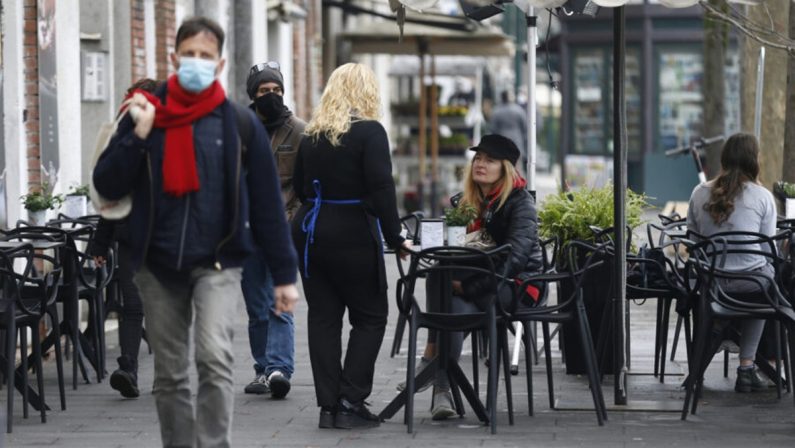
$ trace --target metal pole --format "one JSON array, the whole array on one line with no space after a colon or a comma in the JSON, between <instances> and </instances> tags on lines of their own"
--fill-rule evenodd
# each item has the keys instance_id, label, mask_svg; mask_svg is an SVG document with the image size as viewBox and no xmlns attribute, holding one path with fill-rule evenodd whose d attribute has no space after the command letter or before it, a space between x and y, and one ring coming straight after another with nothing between
<instances>
[{"instance_id":1,"label":"metal pole","mask_svg":"<svg viewBox=\"0 0 795 448\"><path fill-rule=\"evenodd\" d=\"M425 52L422 44L420 44L420 51L419 56L420 60L419 69L419 81L420 95L419 99L418 136L418 152L419 150L418 161L419 167L418 198L419 210L425 213L425 193L424 188L426 177L426 139L427 133L426 114L427 110L426 91L424 80L425 80Z\"/></svg>"},{"instance_id":2,"label":"metal pole","mask_svg":"<svg viewBox=\"0 0 795 448\"><path fill-rule=\"evenodd\" d=\"M536 138L536 50L538 42L537 33L537 18L534 12L535 7L529 7L526 17L527 31L527 89L528 93L527 104L527 115L528 119L527 128L527 159L526 172L529 190L535 199L536 193L536 167L537 163L536 158L537 143Z\"/></svg>"},{"instance_id":3,"label":"metal pole","mask_svg":"<svg viewBox=\"0 0 795 448\"><path fill-rule=\"evenodd\" d=\"M430 96L431 106L431 172L430 199L431 215L434 217L439 216L438 212L439 204L438 191L439 169L439 132L438 109L438 92L436 74L435 55L431 54L431 92Z\"/></svg>"},{"instance_id":4,"label":"metal pole","mask_svg":"<svg viewBox=\"0 0 795 448\"><path fill-rule=\"evenodd\" d=\"M483 66L484 62L481 60L477 67L476 74L475 101L476 120L474 125L473 138L475 144L480 143L482 132L482 107L483 91L482 87L483 81Z\"/></svg>"},{"instance_id":5,"label":"metal pole","mask_svg":"<svg viewBox=\"0 0 795 448\"><path fill-rule=\"evenodd\" d=\"M763 45L760 50L757 73L756 97L755 100L755 116L754 127L755 135L758 141L761 141L761 124L762 106L764 83L765 53L765 48Z\"/></svg>"},{"instance_id":6,"label":"metal pole","mask_svg":"<svg viewBox=\"0 0 795 448\"><path fill-rule=\"evenodd\" d=\"M624 78L625 68L625 11L623 6L614 9L613 18L613 62L613 101L614 177L614 281L616 288L612 303L613 323L611 327L614 333L613 359L614 363L614 399L616 405L627 405L627 369L624 350L625 344L624 306L626 299L626 257L625 230L626 226L625 203L625 192L627 184L626 143L626 118Z\"/></svg>"}]
</instances>

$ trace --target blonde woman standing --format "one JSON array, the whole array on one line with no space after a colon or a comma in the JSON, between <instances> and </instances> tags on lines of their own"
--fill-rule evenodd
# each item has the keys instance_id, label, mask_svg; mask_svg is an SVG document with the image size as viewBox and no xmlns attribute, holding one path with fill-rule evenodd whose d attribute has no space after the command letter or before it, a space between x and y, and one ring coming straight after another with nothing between
<instances>
[{"instance_id":1,"label":"blonde woman standing","mask_svg":"<svg viewBox=\"0 0 795 448\"><path fill-rule=\"evenodd\" d=\"M360 64L349 63L339 67L331 75L319 104L305 130L306 135L299 148L293 179L294 189L302 205L292 222L292 233L300 261L300 269L308 306L309 351L318 405L321 409L319 428L366 428L378 426L380 421L364 404L372 389L374 366L384 335L388 311L386 276L380 234L392 248L409 247L401 236L387 133L378 121L380 102L376 79L372 70ZM341 342L342 318L347 308L352 328L343 364Z\"/></svg>"}]
</instances>

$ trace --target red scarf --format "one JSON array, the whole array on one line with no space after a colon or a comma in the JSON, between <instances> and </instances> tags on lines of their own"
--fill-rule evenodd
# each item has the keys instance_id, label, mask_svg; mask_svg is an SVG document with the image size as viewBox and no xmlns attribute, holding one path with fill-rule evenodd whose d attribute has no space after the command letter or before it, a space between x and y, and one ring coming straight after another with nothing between
<instances>
[{"instance_id":1,"label":"red scarf","mask_svg":"<svg viewBox=\"0 0 795 448\"><path fill-rule=\"evenodd\" d=\"M179 197L199 190L199 180L196 162L192 123L209 114L226 99L225 91L217 80L206 89L196 94L187 91L180 86L175 74L168 78L165 105L157 96L138 89L130 94L141 93L156 107L154 127L165 129L165 140L162 170L163 174L163 189L166 193Z\"/></svg>"}]
</instances>

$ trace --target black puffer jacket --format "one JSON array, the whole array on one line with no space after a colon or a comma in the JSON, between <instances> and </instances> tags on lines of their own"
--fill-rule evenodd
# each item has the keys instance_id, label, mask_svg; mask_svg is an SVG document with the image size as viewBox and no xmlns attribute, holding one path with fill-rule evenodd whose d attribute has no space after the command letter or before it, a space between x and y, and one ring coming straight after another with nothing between
<instances>
[{"instance_id":1,"label":"black puffer jacket","mask_svg":"<svg viewBox=\"0 0 795 448\"><path fill-rule=\"evenodd\" d=\"M497 209L500 201L496 201L489 209L485 210L482 216L486 231L494 240L498 246L508 244L512 246L510 260L499 260L495 267L497 272L501 272L507 262L507 277L523 280L533 274L539 273L542 269L542 255L538 237L537 214L533 197L523 188L515 188L510 195L502 208ZM490 280L476 276L463 281L462 285L465 297L479 297L488 286ZM451 201L456 207L461 194L452 197Z\"/></svg>"}]
</instances>

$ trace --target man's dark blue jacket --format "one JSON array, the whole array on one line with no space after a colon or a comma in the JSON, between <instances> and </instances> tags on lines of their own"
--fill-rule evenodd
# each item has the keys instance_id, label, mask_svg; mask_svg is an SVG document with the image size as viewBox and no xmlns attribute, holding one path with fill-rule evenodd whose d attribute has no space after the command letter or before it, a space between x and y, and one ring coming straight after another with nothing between
<instances>
[{"instance_id":1,"label":"man's dark blue jacket","mask_svg":"<svg viewBox=\"0 0 795 448\"><path fill-rule=\"evenodd\" d=\"M286 220L278 177L267 133L252 112L245 110L241 118L250 121L249 141L241 143L235 107L227 98L219 107L223 117L224 165L216 168L224 170L226 205L221 213L225 213L224 237L214 250L215 256L212 264L218 269L242 266L244 260L260 246L264 251L276 286L296 282L297 258ZM146 140L139 139L133 131L134 123L127 115L119 125L117 132L98 161L93 173L93 180L98 193L111 200L119 199L128 194L133 194L133 207L129 217L129 234L133 264L137 269L146 260L160 202L162 195L162 166L154 161L162 160L164 130L154 128ZM178 243L179 230L175 230L175 249Z\"/></svg>"}]
</instances>

